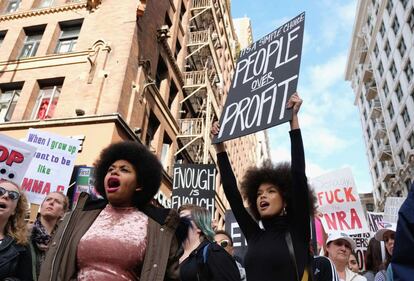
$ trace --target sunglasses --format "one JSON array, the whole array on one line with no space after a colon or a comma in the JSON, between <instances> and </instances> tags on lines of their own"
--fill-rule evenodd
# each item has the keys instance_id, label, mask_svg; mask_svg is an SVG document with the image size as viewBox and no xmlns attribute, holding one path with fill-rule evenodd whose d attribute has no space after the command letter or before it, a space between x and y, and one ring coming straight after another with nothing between
<instances>
[{"instance_id":1,"label":"sunglasses","mask_svg":"<svg viewBox=\"0 0 414 281\"><path fill-rule=\"evenodd\" d=\"M225 248L230 244L228 240L221 240L219 243L220 246L224 248Z\"/></svg>"},{"instance_id":2,"label":"sunglasses","mask_svg":"<svg viewBox=\"0 0 414 281\"><path fill-rule=\"evenodd\" d=\"M0 186L0 196L2 196L6 194L7 192L8 198L9 198L14 201L19 199L20 195L19 193L15 191L11 191L6 189L5 188Z\"/></svg>"}]
</instances>

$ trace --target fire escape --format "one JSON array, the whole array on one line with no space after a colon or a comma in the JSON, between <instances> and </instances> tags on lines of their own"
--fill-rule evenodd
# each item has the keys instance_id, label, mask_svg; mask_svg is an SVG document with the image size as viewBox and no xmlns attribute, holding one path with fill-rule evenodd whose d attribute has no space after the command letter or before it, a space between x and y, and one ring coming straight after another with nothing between
<instances>
[{"instance_id":1,"label":"fire escape","mask_svg":"<svg viewBox=\"0 0 414 281\"><path fill-rule=\"evenodd\" d=\"M217 49L221 47L218 32L218 25L217 16L220 12L216 2L212 0L192 0L190 4L190 15L187 46L188 54L186 57L186 67L183 73L184 81L184 98L181 102L181 109L190 107L189 112L181 111L183 113L182 118L178 120L179 129L180 131L178 137L181 141L183 145L176 153L176 155L186 150L194 163L211 163L210 150L210 133L211 125L214 119L218 119L219 108L221 104L222 92L216 85L220 80L220 67L217 53Z\"/></svg>"}]
</instances>

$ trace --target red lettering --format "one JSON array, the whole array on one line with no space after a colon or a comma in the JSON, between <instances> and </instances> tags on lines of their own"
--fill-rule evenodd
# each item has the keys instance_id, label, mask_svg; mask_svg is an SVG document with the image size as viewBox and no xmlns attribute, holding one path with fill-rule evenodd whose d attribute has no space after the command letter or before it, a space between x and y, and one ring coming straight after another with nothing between
<instances>
[{"instance_id":1,"label":"red lettering","mask_svg":"<svg viewBox=\"0 0 414 281\"><path fill-rule=\"evenodd\" d=\"M35 180L33 185L31 191L37 193L41 193L42 191L44 182L39 180Z\"/></svg>"},{"instance_id":2,"label":"red lettering","mask_svg":"<svg viewBox=\"0 0 414 281\"><path fill-rule=\"evenodd\" d=\"M64 186L60 185L58 185L56 191L59 192L64 192Z\"/></svg>"},{"instance_id":3,"label":"red lettering","mask_svg":"<svg viewBox=\"0 0 414 281\"><path fill-rule=\"evenodd\" d=\"M351 226L353 230L355 227L355 225L356 223L358 228L362 228L362 224L360 219L355 209L351 208L353 209L350 209L351 217Z\"/></svg>"},{"instance_id":4,"label":"red lettering","mask_svg":"<svg viewBox=\"0 0 414 281\"><path fill-rule=\"evenodd\" d=\"M344 230L344 225L348 230L351 229L345 219L346 219L346 213L343 211L341 211L336 213L337 214L340 227L341 230Z\"/></svg>"},{"instance_id":5,"label":"red lettering","mask_svg":"<svg viewBox=\"0 0 414 281\"><path fill-rule=\"evenodd\" d=\"M340 203L344 202L344 200L339 198L338 194L341 190L340 189L336 189L334 192L335 200Z\"/></svg>"},{"instance_id":6,"label":"red lettering","mask_svg":"<svg viewBox=\"0 0 414 281\"><path fill-rule=\"evenodd\" d=\"M0 146L1 155L0 156L0 162L2 162L6 161L6 165L10 166L14 163L19 163L23 162L24 158L24 157L21 153L14 150L11 151L10 154L7 148L3 146Z\"/></svg>"},{"instance_id":7,"label":"red lettering","mask_svg":"<svg viewBox=\"0 0 414 281\"><path fill-rule=\"evenodd\" d=\"M24 178L21 187L23 190L30 191L31 188L33 183L33 179Z\"/></svg>"},{"instance_id":8,"label":"red lettering","mask_svg":"<svg viewBox=\"0 0 414 281\"><path fill-rule=\"evenodd\" d=\"M320 206L324 205L322 204L322 200L323 192L318 192L317 194L319 205Z\"/></svg>"},{"instance_id":9,"label":"red lettering","mask_svg":"<svg viewBox=\"0 0 414 281\"><path fill-rule=\"evenodd\" d=\"M329 191L329 193L325 192L326 198L328 204L332 204L334 201L334 196L332 192L333 191Z\"/></svg>"},{"instance_id":10,"label":"red lettering","mask_svg":"<svg viewBox=\"0 0 414 281\"><path fill-rule=\"evenodd\" d=\"M349 188L344 188L345 196L347 202L354 201L356 201L356 198L353 196L352 191L352 187L347 187Z\"/></svg>"},{"instance_id":11,"label":"red lettering","mask_svg":"<svg viewBox=\"0 0 414 281\"><path fill-rule=\"evenodd\" d=\"M330 214L324 214L324 217L326 221L327 225L329 229L333 229L337 230L337 228L336 217L334 213ZM329 216L331 215L332 217Z\"/></svg>"},{"instance_id":12,"label":"red lettering","mask_svg":"<svg viewBox=\"0 0 414 281\"><path fill-rule=\"evenodd\" d=\"M46 182L45 186L42 192L42 194L49 194L50 192L50 183L48 182Z\"/></svg>"}]
</instances>

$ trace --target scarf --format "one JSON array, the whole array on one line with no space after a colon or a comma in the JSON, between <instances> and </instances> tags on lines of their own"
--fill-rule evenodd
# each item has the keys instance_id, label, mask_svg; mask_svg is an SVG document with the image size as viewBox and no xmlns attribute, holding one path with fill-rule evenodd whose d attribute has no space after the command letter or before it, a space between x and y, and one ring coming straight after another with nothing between
<instances>
[{"instance_id":1,"label":"scarf","mask_svg":"<svg viewBox=\"0 0 414 281\"><path fill-rule=\"evenodd\" d=\"M44 227L41 223L40 219L38 217L34 223L32 233L32 241L34 241L39 249L42 251L46 251L48 249L48 245L51 240L53 234L57 228L57 224L55 226L51 234L52 235L49 235Z\"/></svg>"}]
</instances>

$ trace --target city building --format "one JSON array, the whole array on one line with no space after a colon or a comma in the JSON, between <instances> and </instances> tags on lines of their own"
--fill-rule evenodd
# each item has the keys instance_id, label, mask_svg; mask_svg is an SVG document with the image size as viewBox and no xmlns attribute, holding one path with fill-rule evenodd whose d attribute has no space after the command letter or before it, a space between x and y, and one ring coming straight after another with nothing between
<instances>
[{"instance_id":1,"label":"city building","mask_svg":"<svg viewBox=\"0 0 414 281\"><path fill-rule=\"evenodd\" d=\"M77 165L92 165L102 148L113 142L128 139L143 143L158 155L164 167L164 174L161 188L157 200L168 207L172 191L172 173L174 163L215 163L215 153L210 143L210 127L213 120L218 119L228 91L235 65L234 54L235 39L230 12L230 2L205 0L145 1L86 0L1 0L0 8L0 132L18 139L24 138L29 127L81 139L81 148L76 161ZM237 175L243 174L246 167L256 163L255 140L252 136L228 142L230 158ZM222 224L225 209L229 207L217 180L215 219Z\"/></svg>"},{"instance_id":2,"label":"city building","mask_svg":"<svg viewBox=\"0 0 414 281\"><path fill-rule=\"evenodd\" d=\"M381 210L384 206L386 196L405 196L414 177L413 165L414 161L414 135L413 131L414 123L414 50L413 45L414 35L414 12L413 1L405 0L383 0L363 1L358 2L352 38L346 69L346 80L350 81L355 94L355 104L359 109L368 160L373 182L373 193L377 207Z\"/></svg>"},{"instance_id":3,"label":"city building","mask_svg":"<svg viewBox=\"0 0 414 281\"><path fill-rule=\"evenodd\" d=\"M374 212L375 208L375 204L373 196L373 193L360 193L359 195L361 202L363 208L365 212Z\"/></svg>"}]
</instances>

